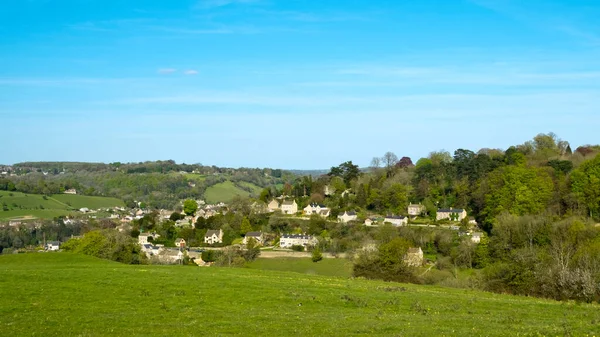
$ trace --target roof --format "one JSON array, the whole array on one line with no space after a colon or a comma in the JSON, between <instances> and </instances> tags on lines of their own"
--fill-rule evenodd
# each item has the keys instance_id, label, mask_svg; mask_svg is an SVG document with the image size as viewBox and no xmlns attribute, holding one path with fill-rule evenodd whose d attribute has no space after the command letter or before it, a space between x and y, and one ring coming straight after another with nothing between
<instances>
[{"instance_id":1,"label":"roof","mask_svg":"<svg viewBox=\"0 0 600 337\"><path fill-rule=\"evenodd\" d=\"M313 237L309 235L297 234L285 234L281 236L281 238L290 239L312 239Z\"/></svg>"},{"instance_id":2,"label":"roof","mask_svg":"<svg viewBox=\"0 0 600 337\"><path fill-rule=\"evenodd\" d=\"M208 230L205 236L206 237L210 237L214 235L220 236L221 230Z\"/></svg>"},{"instance_id":3,"label":"roof","mask_svg":"<svg viewBox=\"0 0 600 337\"><path fill-rule=\"evenodd\" d=\"M60 245L60 242L58 241L50 241L46 244L51 245Z\"/></svg>"},{"instance_id":4,"label":"roof","mask_svg":"<svg viewBox=\"0 0 600 337\"><path fill-rule=\"evenodd\" d=\"M177 238L176 237L175 242L177 242L186 241L182 238Z\"/></svg>"},{"instance_id":5,"label":"roof","mask_svg":"<svg viewBox=\"0 0 600 337\"><path fill-rule=\"evenodd\" d=\"M293 201L283 201L282 205L293 205L295 202L295 200L291 200Z\"/></svg>"},{"instance_id":6,"label":"roof","mask_svg":"<svg viewBox=\"0 0 600 337\"><path fill-rule=\"evenodd\" d=\"M422 252L422 251L420 247L416 247L418 248L409 248L407 252L409 254L414 254Z\"/></svg>"},{"instance_id":7,"label":"roof","mask_svg":"<svg viewBox=\"0 0 600 337\"><path fill-rule=\"evenodd\" d=\"M350 216L352 216L356 215L356 212L354 211L348 211L344 213L348 215Z\"/></svg>"},{"instance_id":8,"label":"roof","mask_svg":"<svg viewBox=\"0 0 600 337\"><path fill-rule=\"evenodd\" d=\"M465 210L463 209L438 209L437 213L438 212L445 213L461 213Z\"/></svg>"},{"instance_id":9,"label":"roof","mask_svg":"<svg viewBox=\"0 0 600 337\"><path fill-rule=\"evenodd\" d=\"M327 215L329 212L329 210L327 209L323 210L321 210L320 213L322 215Z\"/></svg>"},{"instance_id":10,"label":"roof","mask_svg":"<svg viewBox=\"0 0 600 337\"><path fill-rule=\"evenodd\" d=\"M262 234L262 232L248 232L247 234L246 232L246 237L260 237Z\"/></svg>"},{"instance_id":11,"label":"roof","mask_svg":"<svg viewBox=\"0 0 600 337\"><path fill-rule=\"evenodd\" d=\"M389 215L384 218L386 219L404 219L407 217L403 216L397 216Z\"/></svg>"}]
</instances>

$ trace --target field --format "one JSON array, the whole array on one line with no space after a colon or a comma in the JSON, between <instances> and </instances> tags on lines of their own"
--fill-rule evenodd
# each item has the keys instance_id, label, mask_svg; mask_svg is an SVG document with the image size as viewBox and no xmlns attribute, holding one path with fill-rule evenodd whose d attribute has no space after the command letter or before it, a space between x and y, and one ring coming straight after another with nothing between
<instances>
[{"instance_id":1,"label":"field","mask_svg":"<svg viewBox=\"0 0 600 337\"><path fill-rule=\"evenodd\" d=\"M225 181L225 182L214 185L210 187L205 191L204 196L206 202L211 203L224 202L226 203L230 201L237 195L245 197L250 196L249 192L241 189L234 184L233 182L229 181ZM253 189L259 193L261 192L259 187L249 183L241 183L247 186L254 186Z\"/></svg>"},{"instance_id":2,"label":"field","mask_svg":"<svg viewBox=\"0 0 600 337\"><path fill-rule=\"evenodd\" d=\"M4 336L44 335L57 336L163 336L167 335L204 336L227 335L260 336L450 336L516 336L599 335L600 305L567 303L466 290L421 286L263 270L189 267L185 266L132 266L64 253L33 253L0 256L0 330Z\"/></svg>"},{"instance_id":3,"label":"field","mask_svg":"<svg viewBox=\"0 0 600 337\"><path fill-rule=\"evenodd\" d=\"M260 258L248 265L249 268L254 269L293 272L312 275L346 277L350 277L352 273L351 263L345 259L326 258L316 264L309 258Z\"/></svg>"},{"instance_id":4,"label":"field","mask_svg":"<svg viewBox=\"0 0 600 337\"><path fill-rule=\"evenodd\" d=\"M78 209L86 207L92 209L106 208L115 207L121 207L125 205L123 201L119 199L106 197L88 196L78 195L58 194L60 195L53 195L52 198L58 201L71 206L72 207Z\"/></svg>"},{"instance_id":5,"label":"field","mask_svg":"<svg viewBox=\"0 0 600 337\"><path fill-rule=\"evenodd\" d=\"M43 218L52 218L63 215L67 215L73 212L73 209L78 209L84 207L95 209L103 207L122 206L125 204L120 200L115 198L95 197L78 195L55 195L44 198L44 195L28 194L14 192L0 191L0 204L5 205L9 211L3 211L0 207L0 219L6 219L26 217Z\"/></svg>"}]
</instances>

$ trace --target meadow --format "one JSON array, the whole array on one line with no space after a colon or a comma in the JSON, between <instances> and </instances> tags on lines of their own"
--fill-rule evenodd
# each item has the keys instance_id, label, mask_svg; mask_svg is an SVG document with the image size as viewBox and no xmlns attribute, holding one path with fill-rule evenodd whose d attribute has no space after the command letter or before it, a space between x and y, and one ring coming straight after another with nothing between
<instances>
[{"instance_id":1,"label":"meadow","mask_svg":"<svg viewBox=\"0 0 600 337\"><path fill-rule=\"evenodd\" d=\"M207 203L213 203L224 202L226 203L231 201L236 196L248 197L252 194L258 195L261 189L257 186L246 182L240 183L246 186L251 187L254 192L250 194L248 191L241 189L232 182L230 181L226 181L209 187L205 190L204 197Z\"/></svg>"},{"instance_id":2,"label":"meadow","mask_svg":"<svg viewBox=\"0 0 600 337\"><path fill-rule=\"evenodd\" d=\"M68 205L76 209L84 208L85 207L91 209L107 208L116 207L121 207L125 206L124 202L120 199L108 197L89 196L62 194L52 195L51 198Z\"/></svg>"},{"instance_id":3,"label":"meadow","mask_svg":"<svg viewBox=\"0 0 600 337\"><path fill-rule=\"evenodd\" d=\"M327 276L342 277L350 277L352 274L352 265L349 260L341 258L327 258L320 261L318 263L312 262L311 258L300 258L292 257L290 258L260 258L248 264L248 268L252 269L281 271L294 272L303 274Z\"/></svg>"},{"instance_id":4,"label":"meadow","mask_svg":"<svg viewBox=\"0 0 600 337\"><path fill-rule=\"evenodd\" d=\"M516 336L599 335L600 306L487 293L475 291L364 280L242 268L236 269L209 267L128 265L65 253L33 253L0 256L0 330L4 336L42 335L115 336L162 336L169 335L204 336L227 335L260 336L359 336Z\"/></svg>"},{"instance_id":5,"label":"meadow","mask_svg":"<svg viewBox=\"0 0 600 337\"><path fill-rule=\"evenodd\" d=\"M7 219L29 217L51 219L58 216L62 216L70 214L75 210L85 207L92 209L117 206L124 206L123 201L115 198L75 195L68 195L64 194L47 196L17 192L0 191L0 204L3 206L0 209L0 219ZM3 210L5 204L7 210Z\"/></svg>"}]
</instances>

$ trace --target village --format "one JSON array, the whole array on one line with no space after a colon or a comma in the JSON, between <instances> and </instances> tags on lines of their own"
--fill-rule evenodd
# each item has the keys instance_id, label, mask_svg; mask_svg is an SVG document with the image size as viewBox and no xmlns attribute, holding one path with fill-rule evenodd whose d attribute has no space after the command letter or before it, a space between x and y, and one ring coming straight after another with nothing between
<instances>
[{"instance_id":1,"label":"village","mask_svg":"<svg viewBox=\"0 0 600 337\"><path fill-rule=\"evenodd\" d=\"M300 210L297 201L282 195L266 204L254 201L251 205L253 211L264 215L306 221L316 217L329 221L351 226L379 227L385 225L397 228L407 226L445 228L452 231L458 231L460 236L469 236L472 244L478 244L484 234L476 229L477 225L473 218L469 219L465 209L438 209L436 216L436 224L424 224L416 220L424 217L425 207L420 204L409 204L404 215L370 215L361 220L357 212L351 210L340 212L334 219L330 208L322 204L310 203ZM161 222L171 221L177 229L193 228L201 219L206 220L229 213L229 206L224 203L208 204L201 200L193 200L197 208L190 216L173 210L151 210L139 208L128 210L123 207L92 210L81 207L79 217L68 217L60 220L66 225L97 219L97 214L108 214L106 219L116 224L115 231L130 233L137 222L150 215L156 215ZM199 266L211 266L212 262L202 260L202 252L209 250L222 250L226 248L224 244L224 231L220 228L206 230L200 245L192 246L182 236L166 243L156 231L141 231L137 236L137 242L150 263L159 264L181 264L185 261L190 261ZM263 255L308 257L307 252L312 251L319 243L317 236L304 233L272 233L252 230L243 234L230 245L242 250L249 244L260 248ZM423 266L427 262L424 258L423 247L410 247L403 259L407 265L415 267ZM45 251L60 251L61 241L49 241L42 245ZM28 226L39 226L39 222L11 221L7 225L11 227ZM367 243L363 249L371 249ZM64 193L76 193L76 191L67 191ZM73 239L80 238L74 235Z\"/></svg>"}]
</instances>

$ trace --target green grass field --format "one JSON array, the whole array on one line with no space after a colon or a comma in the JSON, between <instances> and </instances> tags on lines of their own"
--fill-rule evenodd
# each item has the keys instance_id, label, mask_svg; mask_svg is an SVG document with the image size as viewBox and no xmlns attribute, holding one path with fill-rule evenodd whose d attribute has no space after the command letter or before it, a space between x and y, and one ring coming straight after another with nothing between
<instances>
[{"instance_id":1,"label":"green grass field","mask_svg":"<svg viewBox=\"0 0 600 337\"><path fill-rule=\"evenodd\" d=\"M305 274L326 276L349 277L352 275L352 266L349 260L343 259L324 259L316 263L312 262L311 258L259 258L248 265L248 268L253 269L295 272Z\"/></svg>"},{"instance_id":2,"label":"green grass field","mask_svg":"<svg viewBox=\"0 0 600 337\"><path fill-rule=\"evenodd\" d=\"M226 203L232 200L236 195L240 196L247 197L252 194L234 185L234 182L228 181L222 183L217 184L210 187L205 191L204 196L206 202L211 203L224 202ZM247 183L248 184L256 187L259 191L259 194L261 189L254 185Z\"/></svg>"},{"instance_id":3,"label":"green grass field","mask_svg":"<svg viewBox=\"0 0 600 337\"><path fill-rule=\"evenodd\" d=\"M59 194L57 195L52 195L52 198L62 203L70 205L72 207L77 209L85 207L92 209L104 208L117 207L121 207L125 205L123 201L119 199L115 198L105 197L89 196L77 195Z\"/></svg>"},{"instance_id":4,"label":"green grass field","mask_svg":"<svg viewBox=\"0 0 600 337\"><path fill-rule=\"evenodd\" d=\"M73 210L85 207L92 209L107 207L120 206L124 205L123 201L115 198L95 197L91 196L73 195L67 195L63 194L50 196L45 199L43 195L31 194L26 194L18 192L14 192L0 191L0 204L6 204L9 211L3 211L0 207L0 219L6 219L28 217L51 219L55 217L71 214Z\"/></svg>"},{"instance_id":5,"label":"green grass field","mask_svg":"<svg viewBox=\"0 0 600 337\"><path fill-rule=\"evenodd\" d=\"M64 253L33 253L0 256L0 330L3 336L164 336L168 335L205 336L237 335L244 336L560 336L594 336L600 331L600 305L567 303L466 290L421 286L263 270L189 267L185 266L132 266Z\"/></svg>"}]
</instances>

